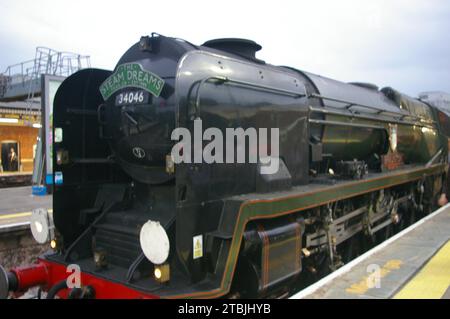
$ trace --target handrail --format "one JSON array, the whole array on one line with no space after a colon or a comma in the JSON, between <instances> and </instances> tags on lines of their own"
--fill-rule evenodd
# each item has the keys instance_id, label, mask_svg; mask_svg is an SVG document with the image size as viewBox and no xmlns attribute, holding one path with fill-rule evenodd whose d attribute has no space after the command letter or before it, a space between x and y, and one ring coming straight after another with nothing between
<instances>
[{"instance_id":1,"label":"handrail","mask_svg":"<svg viewBox=\"0 0 450 319\"><path fill-rule=\"evenodd\" d=\"M384 114L382 113L393 115L398 117L401 119L408 117L413 119L417 121L423 121L423 119L419 117L410 114L406 114L399 112L395 112L376 108L376 107L358 103L348 101L329 97L314 93L313 93L308 96L308 98L319 98L325 100L346 104L345 109L349 110L351 112L351 108L355 106L356 106L369 109L376 111L377 111L376 114ZM327 107L329 107L338 108L332 106L327 105Z\"/></svg>"},{"instance_id":2,"label":"handrail","mask_svg":"<svg viewBox=\"0 0 450 319\"><path fill-rule=\"evenodd\" d=\"M336 121L324 120L313 119L309 119L309 123L314 124L325 125L344 126L354 127L363 128L370 128L375 129L386 130L386 127L385 127L378 125L373 125L362 123L352 123Z\"/></svg>"},{"instance_id":3,"label":"handrail","mask_svg":"<svg viewBox=\"0 0 450 319\"><path fill-rule=\"evenodd\" d=\"M443 150L441 147L432 157L426 164L425 167L427 167L427 168L431 166L441 154Z\"/></svg>"},{"instance_id":4,"label":"handrail","mask_svg":"<svg viewBox=\"0 0 450 319\"><path fill-rule=\"evenodd\" d=\"M367 115L364 115L355 113L348 110L330 106L320 107L309 106L309 110L312 112L319 113L335 115L340 116L348 116L354 118L358 118L366 120L375 120L383 122L401 124L405 124L416 125L422 127L428 127L433 128L425 124L433 124L428 122L420 121L420 123L401 119L392 119L379 117L369 116L373 113L363 113Z\"/></svg>"}]
</instances>

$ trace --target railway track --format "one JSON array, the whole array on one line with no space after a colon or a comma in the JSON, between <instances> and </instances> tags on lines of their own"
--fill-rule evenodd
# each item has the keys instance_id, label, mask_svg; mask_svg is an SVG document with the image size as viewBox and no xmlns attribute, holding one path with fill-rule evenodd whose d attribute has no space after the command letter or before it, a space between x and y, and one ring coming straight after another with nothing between
<instances>
[{"instance_id":1,"label":"railway track","mask_svg":"<svg viewBox=\"0 0 450 319\"><path fill-rule=\"evenodd\" d=\"M48 248L48 246L40 245L33 239L29 226L29 222L21 222L19 223L9 224L0 226L0 259L5 268L10 268L14 266L25 265L33 261Z\"/></svg>"},{"instance_id":2,"label":"railway track","mask_svg":"<svg viewBox=\"0 0 450 319\"><path fill-rule=\"evenodd\" d=\"M26 186L31 185L32 174L30 173L22 173L18 172L20 173L4 173L0 174L0 188L5 188L21 186Z\"/></svg>"}]
</instances>

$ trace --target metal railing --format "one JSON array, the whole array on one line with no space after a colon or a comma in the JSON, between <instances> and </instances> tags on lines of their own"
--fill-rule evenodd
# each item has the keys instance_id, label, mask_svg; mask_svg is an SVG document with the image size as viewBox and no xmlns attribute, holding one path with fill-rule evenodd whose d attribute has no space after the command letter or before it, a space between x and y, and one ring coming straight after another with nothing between
<instances>
[{"instance_id":1,"label":"metal railing","mask_svg":"<svg viewBox=\"0 0 450 319\"><path fill-rule=\"evenodd\" d=\"M35 97L32 83L38 79L41 74L46 74L60 76L68 76L77 71L84 68L90 67L90 57L88 56L70 52L61 52L45 47L37 47L36 50L34 59L15 64L8 66L4 72L0 74L0 97L3 97L12 86L15 85L29 86L28 99Z\"/></svg>"}]
</instances>

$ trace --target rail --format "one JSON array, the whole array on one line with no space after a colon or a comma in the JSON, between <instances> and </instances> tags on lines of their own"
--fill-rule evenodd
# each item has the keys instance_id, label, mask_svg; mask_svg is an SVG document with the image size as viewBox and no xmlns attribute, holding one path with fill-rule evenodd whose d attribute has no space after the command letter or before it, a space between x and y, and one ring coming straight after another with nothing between
<instances>
[{"instance_id":1,"label":"rail","mask_svg":"<svg viewBox=\"0 0 450 319\"><path fill-rule=\"evenodd\" d=\"M4 97L13 86L21 86L29 89L28 96L34 97L31 91L41 87L33 84L34 82L38 81L41 74L46 74L60 76L68 76L77 71L86 67L90 67L90 57L86 55L82 55L77 53L58 51L45 47L37 47L36 50L34 59L29 60L8 66L4 72L0 74L0 97Z\"/></svg>"},{"instance_id":2,"label":"rail","mask_svg":"<svg viewBox=\"0 0 450 319\"><path fill-rule=\"evenodd\" d=\"M374 115L375 114L380 115L384 114L393 116L394 117L401 121L407 118L420 122L424 122L432 125L435 121L426 121L422 118L411 114L407 114L401 111L397 112L390 111L377 108L377 107L349 101L328 97L318 94L313 93L308 96L308 98L318 98L323 100L341 103L345 106L343 108L353 113L350 108L357 107L363 108L375 111ZM324 105L327 107L336 109L340 109L342 108L335 107L328 105ZM373 114L368 112L365 114Z\"/></svg>"}]
</instances>

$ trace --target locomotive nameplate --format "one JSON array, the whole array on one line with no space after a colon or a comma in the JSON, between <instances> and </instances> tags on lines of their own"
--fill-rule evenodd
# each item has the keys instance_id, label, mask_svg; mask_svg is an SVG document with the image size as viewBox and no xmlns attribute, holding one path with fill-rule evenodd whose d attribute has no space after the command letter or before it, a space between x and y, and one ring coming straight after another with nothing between
<instances>
[{"instance_id":1,"label":"locomotive nameplate","mask_svg":"<svg viewBox=\"0 0 450 319\"><path fill-rule=\"evenodd\" d=\"M143 69L143 67L138 63L127 63L118 66L115 72L102 83L99 88L103 99L106 100L113 94L122 88L131 87L140 88L149 92L156 97L159 97L165 83L163 79L152 73Z\"/></svg>"}]
</instances>

